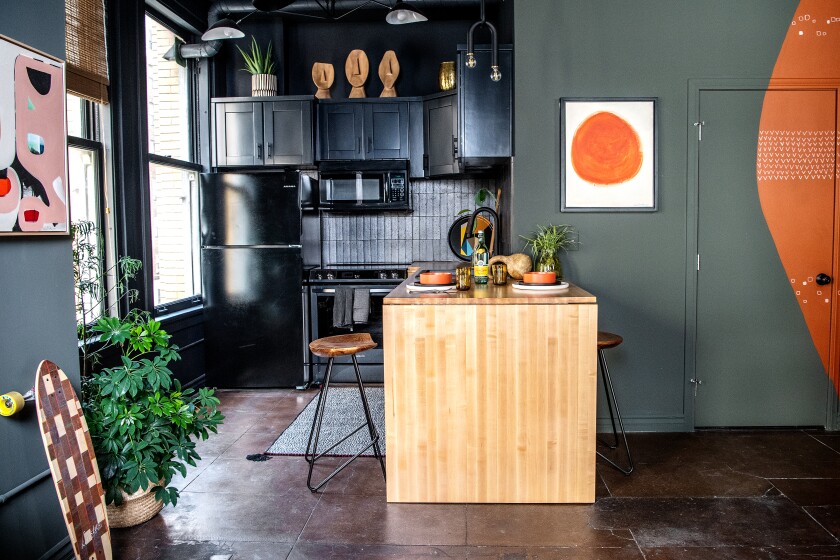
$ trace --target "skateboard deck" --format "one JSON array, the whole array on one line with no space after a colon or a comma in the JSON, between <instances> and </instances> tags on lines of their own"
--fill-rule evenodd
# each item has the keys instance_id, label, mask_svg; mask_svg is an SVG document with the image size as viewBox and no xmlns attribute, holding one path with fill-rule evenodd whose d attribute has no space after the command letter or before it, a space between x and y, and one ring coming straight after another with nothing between
<instances>
[{"instance_id":1,"label":"skateboard deck","mask_svg":"<svg viewBox=\"0 0 840 560\"><path fill-rule=\"evenodd\" d=\"M104 494L90 436L80 403L69 380L61 369L51 362L44 360L39 365L36 377L36 391L37 413L52 476L76 558L83 560L112 560L111 540L105 505Z\"/></svg>"}]
</instances>

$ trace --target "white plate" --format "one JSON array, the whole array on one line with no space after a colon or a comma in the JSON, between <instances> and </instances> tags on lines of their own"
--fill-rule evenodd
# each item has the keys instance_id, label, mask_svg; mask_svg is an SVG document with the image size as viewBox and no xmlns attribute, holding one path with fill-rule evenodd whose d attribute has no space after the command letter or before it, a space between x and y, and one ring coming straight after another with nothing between
<instances>
[{"instance_id":1,"label":"white plate","mask_svg":"<svg viewBox=\"0 0 840 560\"><path fill-rule=\"evenodd\" d=\"M553 285L539 285L527 284L517 280L512 286L514 290L533 291L539 291L554 292L564 290L569 288L569 284L567 282L563 282Z\"/></svg>"},{"instance_id":2,"label":"white plate","mask_svg":"<svg viewBox=\"0 0 840 560\"><path fill-rule=\"evenodd\" d=\"M455 285L427 285L407 284L406 288L408 292L446 292L455 290Z\"/></svg>"}]
</instances>

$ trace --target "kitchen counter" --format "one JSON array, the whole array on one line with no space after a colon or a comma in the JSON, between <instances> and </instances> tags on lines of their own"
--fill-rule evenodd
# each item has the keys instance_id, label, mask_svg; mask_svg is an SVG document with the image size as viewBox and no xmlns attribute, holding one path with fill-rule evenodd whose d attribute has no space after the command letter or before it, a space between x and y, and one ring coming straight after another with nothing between
<instances>
[{"instance_id":1,"label":"kitchen counter","mask_svg":"<svg viewBox=\"0 0 840 560\"><path fill-rule=\"evenodd\" d=\"M595 496L595 458L597 303L595 296L576 286L554 294L513 291L512 285L475 287L466 292L440 293L407 292L406 285L417 280L412 276L387 296L383 304L384 330L387 469L387 498L389 502L518 503L592 503Z\"/></svg>"}]
</instances>

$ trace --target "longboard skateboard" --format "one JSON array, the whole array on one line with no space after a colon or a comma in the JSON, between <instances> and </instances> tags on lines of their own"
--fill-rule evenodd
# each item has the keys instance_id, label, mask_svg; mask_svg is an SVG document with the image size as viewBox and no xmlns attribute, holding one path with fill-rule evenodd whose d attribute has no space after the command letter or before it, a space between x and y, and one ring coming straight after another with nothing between
<instances>
[{"instance_id":1,"label":"longboard skateboard","mask_svg":"<svg viewBox=\"0 0 840 560\"><path fill-rule=\"evenodd\" d=\"M76 558L83 560L112 560L111 541L101 480L88 429L80 403L69 380L61 369L51 362L45 360L40 363L36 376L36 391L37 413L52 476Z\"/></svg>"}]
</instances>

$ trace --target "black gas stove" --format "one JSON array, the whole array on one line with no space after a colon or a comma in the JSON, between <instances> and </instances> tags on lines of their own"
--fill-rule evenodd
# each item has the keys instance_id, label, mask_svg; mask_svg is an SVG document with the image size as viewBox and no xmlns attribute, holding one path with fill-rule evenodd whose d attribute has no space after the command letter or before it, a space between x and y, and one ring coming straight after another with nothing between
<instances>
[{"instance_id":1,"label":"black gas stove","mask_svg":"<svg viewBox=\"0 0 840 560\"><path fill-rule=\"evenodd\" d=\"M336 264L310 269L307 275L307 282L311 284L350 284L367 283L376 284L398 284L407 278L407 266L403 264L386 263L380 264L354 264Z\"/></svg>"}]
</instances>

